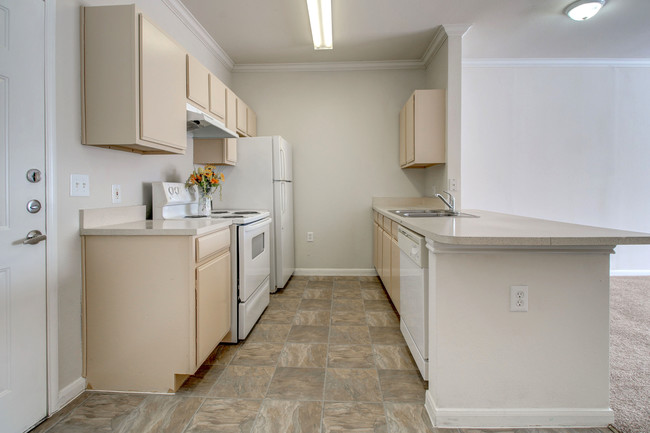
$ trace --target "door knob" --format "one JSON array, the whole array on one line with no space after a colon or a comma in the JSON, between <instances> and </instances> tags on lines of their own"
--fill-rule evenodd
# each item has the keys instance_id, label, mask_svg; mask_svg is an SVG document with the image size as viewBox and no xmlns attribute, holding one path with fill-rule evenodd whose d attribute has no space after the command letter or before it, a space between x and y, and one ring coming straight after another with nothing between
<instances>
[{"instance_id":1,"label":"door knob","mask_svg":"<svg viewBox=\"0 0 650 433\"><path fill-rule=\"evenodd\" d=\"M37 244L44 240L46 240L46 235L42 234L39 230L33 230L29 232L25 238L22 243L24 244L31 245Z\"/></svg>"}]
</instances>

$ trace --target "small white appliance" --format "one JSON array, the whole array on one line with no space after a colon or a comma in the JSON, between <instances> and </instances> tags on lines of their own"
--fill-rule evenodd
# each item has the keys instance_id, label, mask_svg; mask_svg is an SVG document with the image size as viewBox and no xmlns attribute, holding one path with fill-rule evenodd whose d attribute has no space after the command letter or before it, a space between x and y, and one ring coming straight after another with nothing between
<instances>
[{"instance_id":1,"label":"small white appliance","mask_svg":"<svg viewBox=\"0 0 650 433\"><path fill-rule=\"evenodd\" d=\"M429 357L428 342L428 254L424 237L399 225L398 232L398 243L400 251L400 328L412 355L424 380L428 380L428 361Z\"/></svg>"},{"instance_id":2,"label":"small white appliance","mask_svg":"<svg viewBox=\"0 0 650 433\"><path fill-rule=\"evenodd\" d=\"M294 245L292 152L290 144L280 136L240 138L237 143L238 161L236 166L222 168L226 178L220 204L230 209L246 207L272 209L272 219L271 292L275 292L278 288L283 288L295 270Z\"/></svg>"},{"instance_id":3,"label":"small white appliance","mask_svg":"<svg viewBox=\"0 0 650 433\"><path fill-rule=\"evenodd\" d=\"M235 342L245 339L269 303L270 299L271 264L271 223L270 212L266 210L213 210L210 217L198 215L198 197L194 191L186 189L184 183L162 182L153 182L152 187L152 195L153 219L177 219L198 218L227 219L233 222L231 226L231 257L232 291L231 331L224 341Z\"/></svg>"}]
</instances>

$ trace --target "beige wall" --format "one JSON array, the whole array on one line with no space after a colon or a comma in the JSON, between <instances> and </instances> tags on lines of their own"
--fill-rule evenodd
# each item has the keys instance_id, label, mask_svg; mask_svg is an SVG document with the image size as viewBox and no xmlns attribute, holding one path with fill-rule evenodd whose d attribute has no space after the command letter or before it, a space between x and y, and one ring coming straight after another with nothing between
<instances>
[{"instance_id":1,"label":"beige wall","mask_svg":"<svg viewBox=\"0 0 650 433\"><path fill-rule=\"evenodd\" d=\"M448 89L448 41L445 41L433 58L426 70L426 88L431 89ZM447 189L447 164L430 167L425 169L424 194L428 196L433 196L437 193L442 193L442 191Z\"/></svg>"},{"instance_id":2,"label":"beige wall","mask_svg":"<svg viewBox=\"0 0 650 433\"><path fill-rule=\"evenodd\" d=\"M371 270L372 264L371 197L376 196L422 196L424 170L400 170L398 150L399 111L413 90L422 88L426 84L424 70L386 70L388 71L235 73L233 79L234 90L258 113L258 135L282 135L292 144L294 151L294 201L297 268L330 268ZM306 243L307 231L314 231L314 243Z\"/></svg>"},{"instance_id":3,"label":"beige wall","mask_svg":"<svg viewBox=\"0 0 650 433\"><path fill-rule=\"evenodd\" d=\"M150 203L150 182L159 180L180 181L185 179L191 168L191 139L187 155L167 156L145 156L84 146L80 144L80 110L79 9L81 5L118 4L124 2L104 1L57 0L56 66L57 82L56 86L57 100L56 108L57 168L55 175L57 179L58 258L59 328L59 383L61 390L80 377L82 370L81 341L81 265L78 209L117 206L111 203L111 184L120 184L122 189L122 206ZM154 22L204 63L225 82L230 82L230 75L218 61L160 0L145 0L135 2ZM90 197L69 197L69 174L87 174L90 178Z\"/></svg>"}]
</instances>

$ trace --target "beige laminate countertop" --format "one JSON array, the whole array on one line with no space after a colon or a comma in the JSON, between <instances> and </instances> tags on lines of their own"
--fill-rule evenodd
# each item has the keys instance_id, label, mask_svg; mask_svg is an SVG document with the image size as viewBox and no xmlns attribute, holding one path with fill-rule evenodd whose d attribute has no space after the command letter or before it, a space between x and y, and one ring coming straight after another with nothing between
<instances>
[{"instance_id":1,"label":"beige laminate countertop","mask_svg":"<svg viewBox=\"0 0 650 433\"><path fill-rule=\"evenodd\" d=\"M436 242L455 245L512 246L610 246L625 244L650 244L650 234L565 223L541 219L517 216L480 210L463 210L462 212L479 217L432 217L424 218L412 217L408 218L398 216L388 211L396 209L422 209L423 205L401 206L375 200L372 205L374 210L408 228Z\"/></svg>"},{"instance_id":2,"label":"beige laminate countertop","mask_svg":"<svg viewBox=\"0 0 650 433\"><path fill-rule=\"evenodd\" d=\"M79 229L82 236L96 235L103 236L162 236L160 235L179 236L185 235L194 236L198 236L207 234L230 226L232 222L228 220L204 219L186 219L182 220L143 220Z\"/></svg>"}]
</instances>

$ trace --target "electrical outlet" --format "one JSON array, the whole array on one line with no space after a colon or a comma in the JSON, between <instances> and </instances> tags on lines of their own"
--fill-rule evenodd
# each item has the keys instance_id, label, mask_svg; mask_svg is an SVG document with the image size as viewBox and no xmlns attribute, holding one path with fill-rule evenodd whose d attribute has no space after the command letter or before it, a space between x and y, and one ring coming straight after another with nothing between
<instances>
[{"instance_id":1,"label":"electrical outlet","mask_svg":"<svg viewBox=\"0 0 650 433\"><path fill-rule=\"evenodd\" d=\"M121 203L122 194L121 193L121 186L118 184L113 184L112 187L112 203L117 204L117 203Z\"/></svg>"},{"instance_id":2,"label":"electrical outlet","mask_svg":"<svg viewBox=\"0 0 650 433\"><path fill-rule=\"evenodd\" d=\"M314 236L313 232L307 232L307 242L313 242L314 240Z\"/></svg>"},{"instance_id":3,"label":"electrical outlet","mask_svg":"<svg viewBox=\"0 0 650 433\"><path fill-rule=\"evenodd\" d=\"M448 190L454 192L452 191L457 191L457 180L454 178L449 178L448 181Z\"/></svg>"},{"instance_id":4,"label":"electrical outlet","mask_svg":"<svg viewBox=\"0 0 650 433\"><path fill-rule=\"evenodd\" d=\"M70 196L89 196L89 187L90 189L89 180L89 175L70 174Z\"/></svg>"},{"instance_id":5,"label":"electrical outlet","mask_svg":"<svg viewBox=\"0 0 650 433\"><path fill-rule=\"evenodd\" d=\"M510 312L528 312L528 286L511 286L510 291Z\"/></svg>"}]
</instances>

